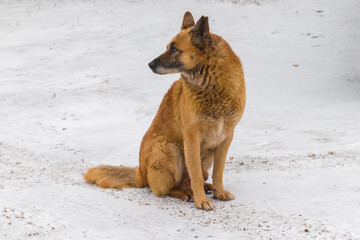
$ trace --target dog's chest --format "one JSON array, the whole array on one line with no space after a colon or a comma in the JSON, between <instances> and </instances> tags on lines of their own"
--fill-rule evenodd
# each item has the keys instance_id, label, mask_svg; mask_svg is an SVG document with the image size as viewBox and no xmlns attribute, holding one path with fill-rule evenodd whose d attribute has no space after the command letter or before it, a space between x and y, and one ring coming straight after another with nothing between
<instances>
[{"instance_id":1,"label":"dog's chest","mask_svg":"<svg viewBox=\"0 0 360 240\"><path fill-rule=\"evenodd\" d=\"M203 134L202 147L204 149L211 149L215 148L223 142L228 135L228 125L224 119L222 118L217 119L219 120L209 122L209 123L203 125L202 134Z\"/></svg>"},{"instance_id":2,"label":"dog's chest","mask_svg":"<svg viewBox=\"0 0 360 240\"><path fill-rule=\"evenodd\" d=\"M196 111L198 115L207 118L215 119L226 118L231 118L238 113L239 103L237 97L232 95L223 89L221 90L216 90L208 92L204 92L200 91L194 94L194 106Z\"/></svg>"}]
</instances>

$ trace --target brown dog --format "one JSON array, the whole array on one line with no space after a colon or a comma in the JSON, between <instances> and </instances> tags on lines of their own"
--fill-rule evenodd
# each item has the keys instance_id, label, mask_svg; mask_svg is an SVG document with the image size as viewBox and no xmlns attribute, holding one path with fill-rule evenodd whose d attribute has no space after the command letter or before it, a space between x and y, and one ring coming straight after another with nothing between
<instances>
[{"instance_id":1,"label":"brown dog","mask_svg":"<svg viewBox=\"0 0 360 240\"><path fill-rule=\"evenodd\" d=\"M149 63L149 67L157 74L181 73L180 79L173 84L164 97L154 120L143 138L140 149L139 167L133 168L126 167L100 166L88 170L84 177L87 182L96 184L104 188L116 188L116 189L148 186L156 196L163 196L168 195L182 199L194 199L196 207L200 209L211 210L213 206L212 202L206 198L205 190L212 190L215 198L221 200L231 200L235 197L223 188L223 171L228 150L233 137L234 128L239 121L243 113L246 99L244 77L241 62L225 40L218 36L209 32L208 18L203 15L195 25L193 17L190 12L185 12L180 33L173 38L164 53ZM213 164L213 185L204 183L208 177L208 171Z\"/></svg>"}]
</instances>

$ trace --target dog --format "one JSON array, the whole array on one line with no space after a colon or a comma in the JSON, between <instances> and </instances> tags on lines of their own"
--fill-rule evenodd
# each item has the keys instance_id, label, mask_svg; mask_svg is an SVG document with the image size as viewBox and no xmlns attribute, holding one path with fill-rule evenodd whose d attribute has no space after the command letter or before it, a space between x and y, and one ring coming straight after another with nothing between
<instances>
[{"instance_id":1,"label":"dog","mask_svg":"<svg viewBox=\"0 0 360 240\"><path fill-rule=\"evenodd\" d=\"M170 196L181 199L188 200L193 199L196 207L205 210L213 210L213 202L206 197L206 192L212 191L214 198L222 201L233 200L234 196L223 187L223 173L228 150L232 141L235 127L242 117L246 101L246 94L244 76L241 62L225 40L219 36L209 32L208 17L203 16L195 23L191 12L186 12L183 18L181 30L169 43L165 52L150 62L149 66L154 73L163 74L180 73L180 79L174 82L164 97L152 123L142 140L139 157L139 167L134 168L119 166L99 166L88 170L84 177L87 182L96 184L103 188L138 188L149 187L156 196ZM208 171L213 166L212 178L213 184L205 183L209 175Z\"/></svg>"}]
</instances>

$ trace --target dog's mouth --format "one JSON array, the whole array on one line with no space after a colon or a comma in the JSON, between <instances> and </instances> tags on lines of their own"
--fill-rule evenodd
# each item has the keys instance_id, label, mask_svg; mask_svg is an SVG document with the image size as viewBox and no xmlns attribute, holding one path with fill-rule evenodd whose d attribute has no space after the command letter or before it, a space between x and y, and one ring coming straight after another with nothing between
<instances>
[{"instance_id":1,"label":"dog's mouth","mask_svg":"<svg viewBox=\"0 0 360 240\"><path fill-rule=\"evenodd\" d=\"M154 67L150 67L151 69L154 73L162 75L169 74L179 73L180 72L178 68L171 67L155 66Z\"/></svg>"},{"instance_id":2,"label":"dog's mouth","mask_svg":"<svg viewBox=\"0 0 360 240\"><path fill-rule=\"evenodd\" d=\"M162 75L166 74L170 74L179 73L179 70L176 68L168 68L160 66L155 67L154 69L152 69L154 73L160 74Z\"/></svg>"}]
</instances>

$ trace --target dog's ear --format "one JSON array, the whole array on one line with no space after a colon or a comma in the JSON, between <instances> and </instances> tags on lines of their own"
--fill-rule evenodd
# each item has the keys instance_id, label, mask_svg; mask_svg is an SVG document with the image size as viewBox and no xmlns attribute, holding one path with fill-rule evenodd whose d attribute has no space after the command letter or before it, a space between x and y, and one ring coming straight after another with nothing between
<instances>
[{"instance_id":1,"label":"dog's ear","mask_svg":"<svg viewBox=\"0 0 360 240\"><path fill-rule=\"evenodd\" d=\"M208 17L206 17L202 16L198 21L195 26L190 32L191 40L192 44L193 44L197 47L202 50L206 48L208 46L210 38L209 27L208 21Z\"/></svg>"},{"instance_id":2,"label":"dog's ear","mask_svg":"<svg viewBox=\"0 0 360 240\"><path fill-rule=\"evenodd\" d=\"M186 29L195 25L194 19L192 15L188 10L187 12L185 12L183 19L181 30L182 30Z\"/></svg>"}]
</instances>

